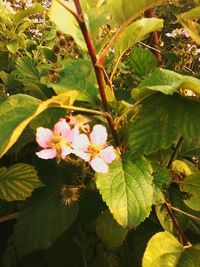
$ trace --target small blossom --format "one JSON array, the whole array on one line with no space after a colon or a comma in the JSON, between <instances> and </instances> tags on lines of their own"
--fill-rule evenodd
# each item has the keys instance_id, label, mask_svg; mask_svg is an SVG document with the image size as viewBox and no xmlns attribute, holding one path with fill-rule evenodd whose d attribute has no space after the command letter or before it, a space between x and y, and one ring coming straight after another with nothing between
<instances>
[{"instance_id":1,"label":"small blossom","mask_svg":"<svg viewBox=\"0 0 200 267\"><path fill-rule=\"evenodd\" d=\"M83 159L88 162L95 171L101 173L106 173L108 170L108 166L107 164L111 163L116 157L113 146L107 146L107 138L108 136L107 131L105 127L99 124L94 126L92 131L89 136L89 138L84 134L79 135L79 136L74 143L74 152L75 154Z\"/></svg>"},{"instance_id":2,"label":"small blossom","mask_svg":"<svg viewBox=\"0 0 200 267\"><path fill-rule=\"evenodd\" d=\"M72 130L68 123L64 119L60 119L60 121L55 124L54 129L53 131L47 128L40 127L37 129L36 136L36 140L39 145L44 149L36 153L38 157L42 158L43 159L51 159L56 157L60 158L65 159L66 156L72 153L73 153L73 143L76 139L78 137L79 133L78 127L75 126Z\"/></svg>"}]
</instances>

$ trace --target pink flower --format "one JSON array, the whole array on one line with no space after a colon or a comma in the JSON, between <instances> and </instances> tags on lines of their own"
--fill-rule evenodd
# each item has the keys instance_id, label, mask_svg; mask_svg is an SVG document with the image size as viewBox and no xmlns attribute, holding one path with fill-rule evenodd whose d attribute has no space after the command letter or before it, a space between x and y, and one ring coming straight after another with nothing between
<instances>
[{"instance_id":1,"label":"pink flower","mask_svg":"<svg viewBox=\"0 0 200 267\"><path fill-rule=\"evenodd\" d=\"M73 144L74 146L74 153L86 161L90 163L91 167L97 172L104 173L108 172L108 166L107 164L112 162L116 157L113 146L107 146L107 138L108 136L107 131L105 127L99 124L98 124L94 126L92 131L89 136L90 140L89 139L86 134L80 134Z\"/></svg>"},{"instance_id":2,"label":"pink flower","mask_svg":"<svg viewBox=\"0 0 200 267\"><path fill-rule=\"evenodd\" d=\"M75 126L72 130L69 125L66 121L65 119L61 119L55 124L53 132L50 129L41 127L37 128L36 135L36 140L39 145L43 148L41 151L36 153L38 157L42 158L43 159L51 159L56 157L60 158L65 159L66 156L72 153L73 153L73 143L79 135L79 132L78 127Z\"/></svg>"}]
</instances>

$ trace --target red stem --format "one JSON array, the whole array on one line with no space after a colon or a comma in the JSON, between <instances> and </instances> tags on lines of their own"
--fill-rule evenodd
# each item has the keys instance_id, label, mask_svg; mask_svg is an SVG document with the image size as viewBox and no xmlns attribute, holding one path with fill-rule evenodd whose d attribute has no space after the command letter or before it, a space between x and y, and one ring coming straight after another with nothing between
<instances>
[{"instance_id":1,"label":"red stem","mask_svg":"<svg viewBox=\"0 0 200 267\"><path fill-rule=\"evenodd\" d=\"M153 42L153 45L156 49L159 45L159 39L157 31L155 31L151 34ZM161 54L157 51L153 51L154 55L155 55L157 60L158 66L161 66L162 64L162 58ZM151 18L152 18L156 15L154 15L154 10L155 9L151 8L149 9L145 12L146 16L146 17Z\"/></svg>"},{"instance_id":2,"label":"red stem","mask_svg":"<svg viewBox=\"0 0 200 267\"><path fill-rule=\"evenodd\" d=\"M78 17L77 21L79 25L88 49L89 54L93 65L96 76L97 81L98 83L100 94L102 100L103 108L106 113L110 114L110 112L106 95L106 93L104 85L103 75L102 68L100 68L97 64L97 58L93 43L86 26L85 20L83 14L82 8L79 0L74 0L74 3L77 11ZM113 120L111 116L107 116L107 120L116 146L119 146L120 144L119 138L115 129Z\"/></svg>"}]
</instances>

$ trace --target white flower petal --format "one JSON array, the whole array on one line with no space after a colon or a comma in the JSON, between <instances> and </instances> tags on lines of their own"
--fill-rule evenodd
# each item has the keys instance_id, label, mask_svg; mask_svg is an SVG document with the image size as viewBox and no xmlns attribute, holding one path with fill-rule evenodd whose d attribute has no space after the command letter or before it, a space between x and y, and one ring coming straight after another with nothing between
<instances>
[{"instance_id":1,"label":"white flower petal","mask_svg":"<svg viewBox=\"0 0 200 267\"><path fill-rule=\"evenodd\" d=\"M60 119L54 126L54 133L55 135L59 135L63 137L63 138L67 138L68 135L70 131L71 130L69 125L66 121L65 119Z\"/></svg>"},{"instance_id":2,"label":"white flower petal","mask_svg":"<svg viewBox=\"0 0 200 267\"><path fill-rule=\"evenodd\" d=\"M108 165L103 161L104 160L98 157L94 158L90 163L90 164L93 169L94 170L99 173L107 173L108 171Z\"/></svg>"},{"instance_id":3,"label":"white flower petal","mask_svg":"<svg viewBox=\"0 0 200 267\"><path fill-rule=\"evenodd\" d=\"M62 159L65 159L65 157L73 152L74 151L70 148L66 146L62 147L61 155Z\"/></svg>"},{"instance_id":4,"label":"white flower petal","mask_svg":"<svg viewBox=\"0 0 200 267\"><path fill-rule=\"evenodd\" d=\"M74 150L73 153L77 156L81 158L87 162L90 160L90 154L82 151L80 150Z\"/></svg>"},{"instance_id":5,"label":"white flower petal","mask_svg":"<svg viewBox=\"0 0 200 267\"><path fill-rule=\"evenodd\" d=\"M90 134L90 139L92 144L99 146L104 146L107 140L107 136L108 136L106 128L102 125L98 124L94 126L92 132Z\"/></svg>"},{"instance_id":6,"label":"white flower petal","mask_svg":"<svg viewBox=\"0 0 200 267\"><path fill-rule=\"evenodd\" d=\"M39 127L38 129L37 127L36 134L36 140L39 145L43 148L48 148L50 146L49 143L51 138L53 134L51 130L47 128Z\"/></svg>"},{"instance_id":7,"label":"white flower petal","mask_svg":"<svg viewBox=\"0 0 200 267\"><path fill-rule=\"evenodd\" d=\"M116 159L116 156L113 146L109 146L105 148L100 151L100 154L101 158L105 161L103 162L110 163L115 159Z\"/></svg>"},{"instance_id":8,"label":"white flower petal","mask_svg":"<svg viewBox=\"0 0 200 267\"><path fill-rule=\"evenodd\" d=\"M36 154L39 158L46 159L51 159L55 158L57 154L55 149L44 149L39 152L36 152Z\"/></svg>"},{"instance_id":9,"label":"white flower petal","mask_svg":"<svg viewBox=\"0 0 200 267\"><path fill-rule=\"evenodd\" d=\"M87 151L86 150L88 149L90 142L86 134L82 134L78 135L78 136L73 143L73 147L77 150Z\"/></svg>"}]
</instances>

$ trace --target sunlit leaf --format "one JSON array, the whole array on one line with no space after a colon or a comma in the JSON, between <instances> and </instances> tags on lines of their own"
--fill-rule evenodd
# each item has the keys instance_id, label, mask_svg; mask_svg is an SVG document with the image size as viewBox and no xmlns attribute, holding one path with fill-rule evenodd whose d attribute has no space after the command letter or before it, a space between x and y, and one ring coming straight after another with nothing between
<instances>
[{"instance_id":1,"label":"sunlit leaf","mask_svg":"<svg viewBox=\"0 0 200 267\"><path fill-rule=\"evenodd\" d=\"M188 197L184 200L185 204L189 206L192 209L200 211L200 172L198 171L186 177L179 186L181 191L186 192L188 193Z\"/></svg>"},{"instance_id":2,"label":"sunlit leaf","mask_svg":"<svg viewBox=\"0 0 200 267\"><path fill-rule=\"evenodd\" d=\"M184 89L191 90L196 93L200 95L200 80L196 78L190 76L182 75L172 71L158 68L151 75L146 77L145 80L140 83L139 88L141 90L147 89L150 90L159 91L165 94L172 94L180 89Z\"/></svg>"},{"instance_id":3,"label":"sunlit leaf","mask_svg":"<svg viewBox=\"0 0 200 267\"><path fill-rule=\"evenodd\" d=\"M145 37L151 32L155 31L162 28L163 24L163 20L162 19L152 18L143 18L139 20L138 20L127 27L117 40L114 47L114 53L117 60L118 61L120 60L124 53L136 43L141 40Z\"/></svg>"},{"instance_id":4,"label":"sunlit leaf","mask_svg":"<svg viewBox=\"0 0 200 267\"><path fill-rule=\"evenodd\" d=\"M108 4L110 5L111 12L114 18L119 24L131 18L132 20L136 18L142 13L146 10L163 2L165 1L163 0L139 0L141 1L133 0L131 1L127 0L108 0Z\"/></svg>"},{"instance_id":5,"label":"sunlit leaf","mask_svg":"<svg viewBox=\"0 0 200 267\"><path fill-rule=\"evenodd\" d=\"M52 4L49 12L49 16L52 21L56 24L58 30L62 31L64 33L72 36L77 44L84 50L86 50L86 45L83 38L81 31L75 18L61 5L58 1L54 0ZM66 3L66 1L64 1L60 0L64 3L63 4L67 6L71 9L75 10L73 6L73 3Z\"/></svg>"},{"instance_id":6,"label":"sunlit leaf","mask_svg":"<svg viewBox=\"0 0 200 267\"><path fill-rule=\"evenodd\" d=\"M153 192L152 181L153 177L151 175L152 170L150 164L144 159L140 159L133 161L126 158L116 160L111 164L110 164L108 173L104 174L96 173L96 183L99 190L103 198L117 222L124 227L130 228L135 227L141 223L150 213L153 199Z\"/></svg>"},{"instance_id":7,"label":"sunlit leaf","mask_svg":"<svg viewBox=\"0 0 200 267\"><path fill-rule=\"evenodd\" d=\"M143 258L143 262L142 266L145 267L173 267L198 267L200 263L200 243L188 248L184 248L173 235L168 232L162 232L153 236L150 240L148 244ZM162 246L161 244L162 241Z\"/></svg>"}]
</instances>

